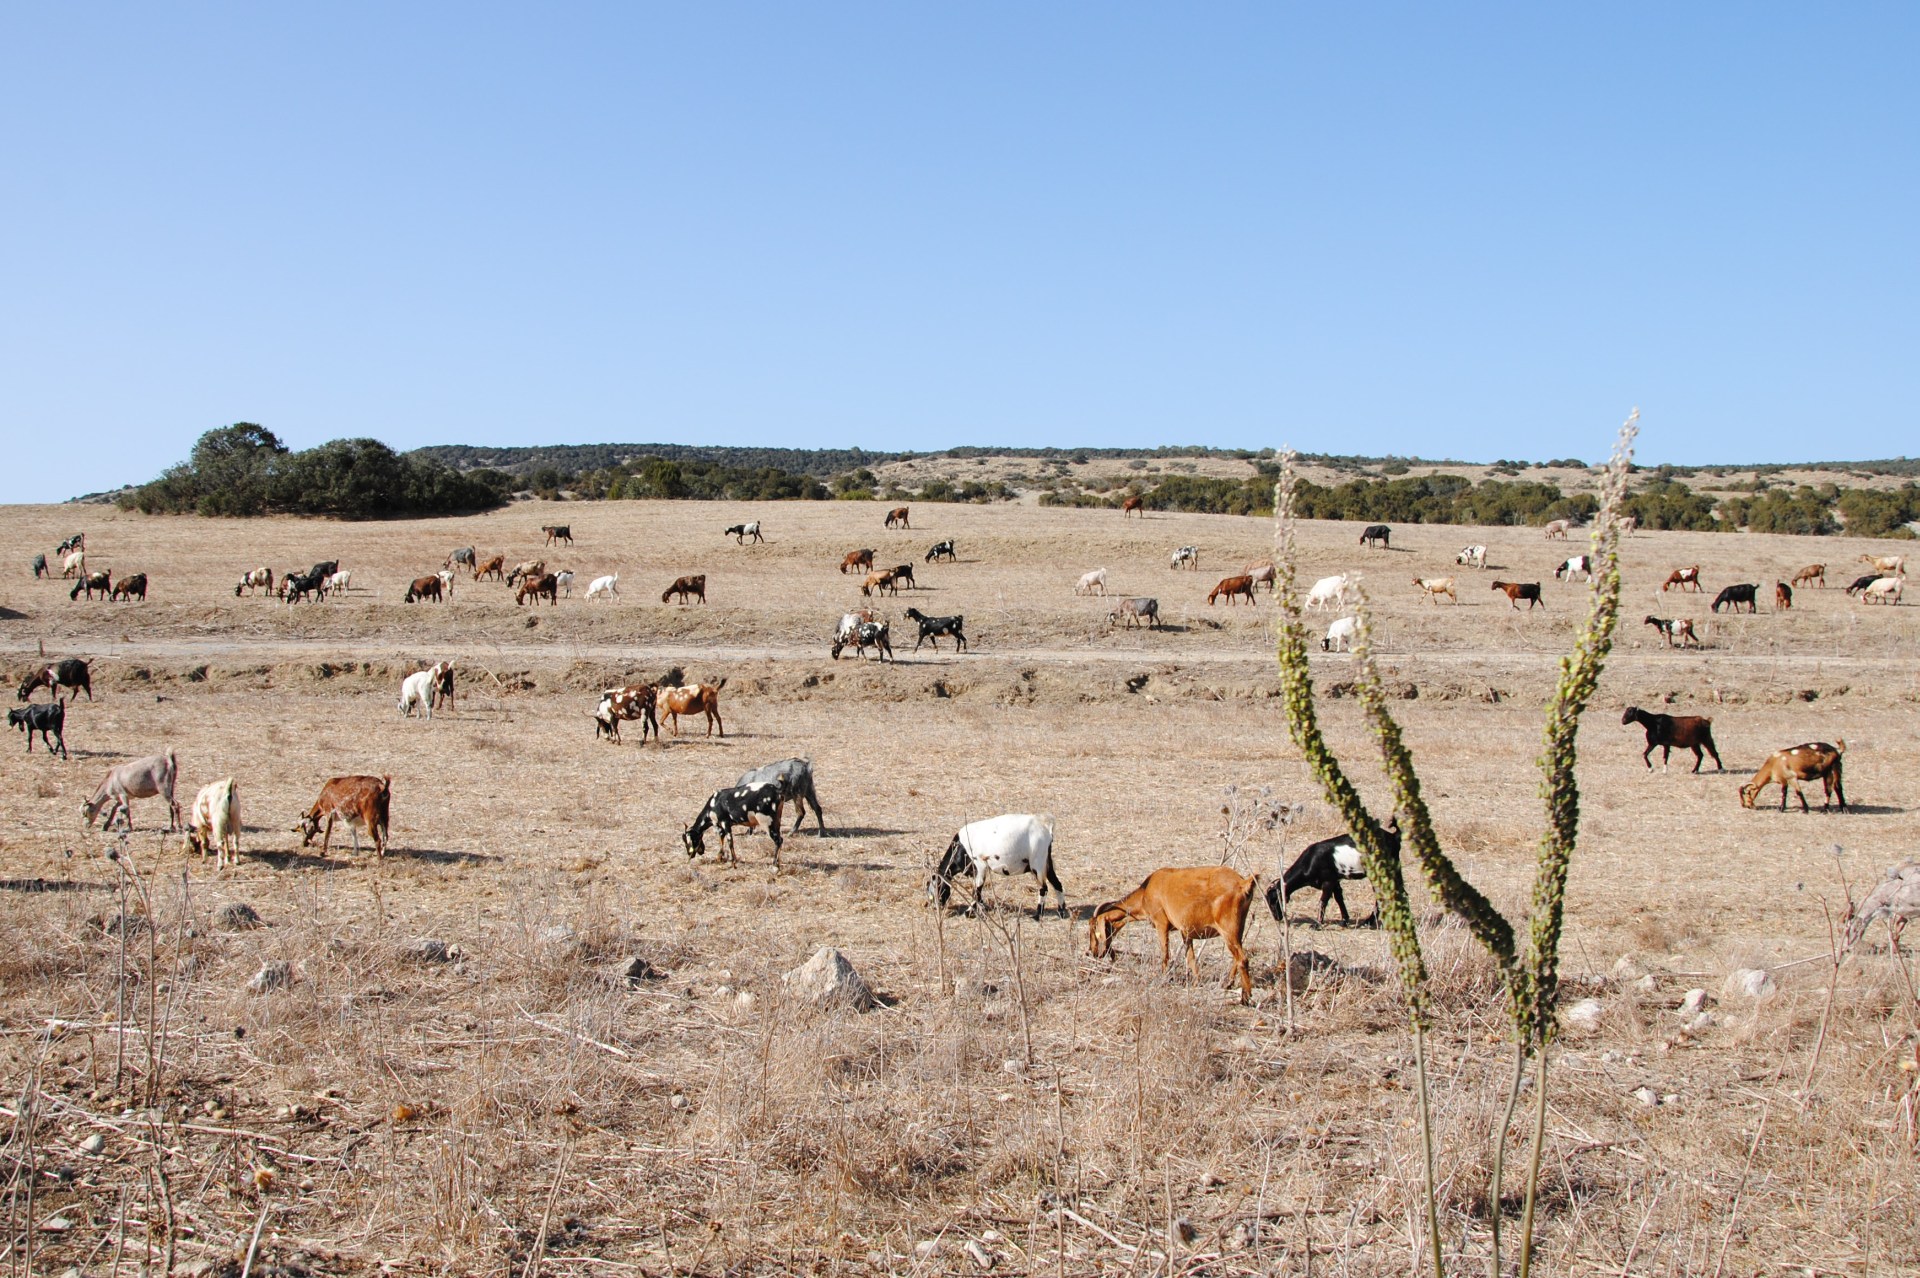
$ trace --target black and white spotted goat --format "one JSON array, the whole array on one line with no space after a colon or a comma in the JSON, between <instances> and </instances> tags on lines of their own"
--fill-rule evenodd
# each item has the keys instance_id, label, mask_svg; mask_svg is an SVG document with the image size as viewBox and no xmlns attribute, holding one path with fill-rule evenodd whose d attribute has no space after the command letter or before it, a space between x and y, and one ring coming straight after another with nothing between
<instances>
[{"instance_id":1,"label":"black and white spotted goat","mask_svg":"<svg viewBox=\"0 0 1920 1278\"><path fill-rule=\"evenodd\" d=\"M957 561L957 555L954 539L947 539L934 544L927 552L925 556L925 562L930 563L940 560Z\"/></svg>"},{"instance_id":2,"label":"black and white spotted goat","mask_svg":"<svg viewBox=\"0 0 1920 1278\"><path fill-rule=\"evenodd\" d=\"M1040 918L1049 886L1055 894L1059 917L1067 917L1064 892L1052 863L1053 828L1047 819L1027 814L1010 814L974 821L962 827L954 836L927 886L928 898L941 909L947 907L956 879L971 877L975 891L967 912L972 913L982 904L986 875L990 872L1006 875L1032 873L1040 887L1034 918Z\"/></svg>"},{"instance_id":3,"label":"black and white spotted goat","mask_svg":"<svg viewBox=\"0 0 1920 1278\"><path fill-rule=\"evenodd\" d=\"M1308 845L1285 871L1280 881L1270 885L1265 894L1267 905L1276 921L1283 920L1286 901L1295 891L1317 889L1322 893L1318 923L1324 925L1326 907L1330 901L1339 907L1343 924L1351 924L1351 919L1342 894L1341 880L1365 877L1363 852L1351 834L1344 834ZM1384 849L1397 854L1401 837L1396 815L1380 831Z\"/></svg>"},{"instance_id":4,"label":"black and white spotted goat","mask_svg":"<svg viewBox=\"0 0 1920 1278\"><path fill-rule=\"evenodd\" d=\"M733 832L736 827L757 828L757 816L768 818L775 872L779 872L779 852L783 841L780 829L781 789L776 782L767 781L749 785L739 785L718 790L706 802L692 824L682 835L683 846L689 859L704 855L706 830L715 829L724 843L724 851L717 852L717 859L738 862Z\"/></svg>"},{"instance_id":5,"label":"black and white spotted goat","mask_svg":"<svg viewBox=\"0 0 1920 1278\"><path fill-rule=\"evenodd\" d=\"M938 652L938 636L951 636L956 642L956 650L965 652L968 645L963 629L964 616L960 615L940 617L928 617L916 608L908 607L904 614L918 624L918 635L914 650L918 651L923 642L931 642Z\"/></svg>"}]
</instances>

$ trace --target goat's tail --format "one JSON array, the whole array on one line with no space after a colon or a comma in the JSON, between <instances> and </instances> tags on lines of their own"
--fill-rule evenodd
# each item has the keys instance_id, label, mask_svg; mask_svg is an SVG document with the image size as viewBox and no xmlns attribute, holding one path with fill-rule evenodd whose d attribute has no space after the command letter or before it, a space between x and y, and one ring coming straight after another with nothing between
<instances>
[{"instance_id":1,"label":"goat's tail","mask_svg":"<svg viewBox=\"0 0 1920 1278\"><path fill-rule=\"evenodd\" d=\"M1847 747L1844 738L1837 738L1834 744L1834 747L1836 756L1843 755Z\"/></svg>"}]
</instances>

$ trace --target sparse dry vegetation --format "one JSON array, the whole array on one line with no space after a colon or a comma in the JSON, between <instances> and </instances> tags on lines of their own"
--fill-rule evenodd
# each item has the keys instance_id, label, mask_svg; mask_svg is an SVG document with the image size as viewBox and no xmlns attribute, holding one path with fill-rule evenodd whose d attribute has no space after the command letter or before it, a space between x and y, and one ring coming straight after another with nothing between
<instances>
[{"instance_id":1,"label":"sparse dry vegetation","mask_svg":"<svg viewBox=\"0 0 1920 1278\"><path fill-rule=\"evenodd\" d=\"M501 586L461 581L451 603L402 605L399 592L458 545L532 558L555 507L529 504L470 519L373 525L151 518L95 507L1 509L3 649L16 676L38 653L92 657L96 695L67 718L72 761L0 753L0 1117L12 1272L153 1272L251 1273L980 1273L969 1243L1003 1273L1295 1273L1385 1273L1413 1268L1422 1170L1404 1006L1382 932L1294 926L1287 1007L1278 932L1262 911L1247 932L1261 1006L1237 1007L1219 947L1202 945L1204 984L1159 975L1152 935L1123 934L1112 965L1086 957L1085 911L1161 866L1223 860L1261 871L1339 825L1288 737L1269 640L1272 605L1208 614L1213 577L1272 553L1268 520L1010 506L915 505L913 533L883 531L881 503L611 503L570 509L577 545L552 565L622 574L620 603L562 600L532 627ZM1882 1273L1920 1267L1914 984L1877 927L1834 974L1829 924L1883 867L1915 853L1919 612L1804 589L1791 613L1712 618L1703 601L1665 602L1703 623L1704 652L1668 651L1651 632L1624 626L1580 741L1581 842L1568 887L1562 1006L1597 998L1554 1049L1539 1220L1541 1273ZM1539 717L1584 609L1536 529L1395 528L1394 551L1362 556L1351 524L1302 525L1302 576L1369 571L1376 656L1444 844L1504 914L1522 915L1540 834ZM1484 1266L1489 1150L1509 1067L1499 970L1415 887L1434 1016L1428 1039L1443 1242L1458 1273ZM925 907L927 862L963 820L1022 809L1052 813L1072 921L1032 920L1026 883L988 887L1023 960L1017 983L995 926ZM173 746L185 788L238 777L248 855L223 877L188 859L143 800L128 839L83 830L77 808L110 763ZM826 657L833 623L859 596L834 565L857 545L903 563L952 536L961 562L922 569L924 612L965 614L974 654L902 652L897 668ZM775 880L762 836L743 836L738 868L686 862L676 835L713 788L789 753L813 757L831 837L791 839ZM1623 542L1627 619L1673 566L1698 562L1711 589L1890 546L1862 540L1644 532ZM727 737L607 747L584 716L598 687L682 666L690 679L726 678ZM304 853L289 828L328 774L392 773L394 851L383 861ZM1847 816L1740 810L1734 789L1771 749L1838 735L1847 738ZM1643 768L1640 731L1615 724L1626 703L1712 714L1728 773ZM89 604L25 576L25 558L84 527L90 561L152 578L148 604ZM868 1014L798 1005L779 978L825 944L844 951L883 1001ZM231 596L241 570L339 558L361 588L318 607ZM1345 659L1311 648L1324 732L1346 759L1372 751ZM399 678L441 656L460 667L458 711L425 724L396 712ZM1547 614L1514 614L1452 558L1468 540L1488 543L1493 576L1545 581ZM1104 601L1070 591L1096 565L1120 595L1158 595L1167 630L1107 632ZM1461 606L1434 610L1396 582L1442 569L1462 574ZM658 589L687 571L709 574L708 607L657 605ZM759 517L770 543L738 548L720 527ZM1169 573L1168 549L1200 545L1203 573ZM1750 968L1771 970L1759 1000L1725 982ZM1353 769L1376 811L1391 800L1377 772ZM248 903L266 926L236 927L221 907ZM290 980L256 994L247 984L279 963Z\"/></svg>"}]
</instances>

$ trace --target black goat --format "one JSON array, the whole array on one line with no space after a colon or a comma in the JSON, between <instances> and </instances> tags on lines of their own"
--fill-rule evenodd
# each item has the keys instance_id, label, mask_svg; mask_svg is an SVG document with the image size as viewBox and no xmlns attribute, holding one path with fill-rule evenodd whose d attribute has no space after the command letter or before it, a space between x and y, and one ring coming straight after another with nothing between
<instances>
[{"instance_id":1,"label":"black goat","mask_svg":"<svg viewBox=\"0 0 1920 1278\"><path fill-rule=\"evenodd\" d=\"M63 758L69 757L64 741L64 725L65 705L57 700L48 704L31 704L25 707L8 710L9 725L25 730L28 752L31 753L34 734L39 732L51 755L56 748Z\"/></svg>"},{"instance_id":2,"label":"black goat","mask_svg":"<svg viewBox=\"0 0 1920 1278\"><path fill-rule=\"evenodd\" d=\"M1749 612L1757 612L1756 596L1758 587L1754 584L1743 584L1729 585L1721 590L1711 606L1712 611L1718 613L1724 605L1736 612L1740 610L1740 605L1744 604Z\"/></svg>"},{"instance_id":3,"label":"black goat","mask_svg":"<svg viewBox=\"0 0 1920 1278\"><path fill-rule=\"evenodd\" d=\"M50 577L50 570L45 554L35 554L30 562L32 574L35 578Z\"/></svg>"},{"instance_id":4,"label":"black goat","mask_svg":"<svg viewBox=\"0 0 1920 1278\"><path fill-rule=\"evenodd\" d=\"M1343 925L1350 925L1351 919L1343 897L1340 881L1365 877L1364 855L1353 835L1345 834L1308 845L1278 881L1269 886L1265 894L1267 905L1276 921L1283 920L1286 901L1295 891L1318 888L1322 894L1317 925L1324 925L1327 904L1331 901L1339 907ZM1402 840L1396 816L1378 831L1383 853L1396 856Z\"/></svg>"},{"instance_id":5,"label":"black goat","mask_svg":"<svg viewBox=\"0 0 1920 1278\"><path fill-rule=\"evenodd\" d=\"M782 842L780 819L782 799L780 786L772 781L731 787L717 791L708 799L693 823L682 835L683 846L689 859L703 855L705 851L704 835L709 828L716 829L725 842L726 858L738 862L732 830L740 826L754 828L756 815L766 816L770 822L769 833L773 844L775 872L779 871L779 852Z\"/></svg>"},{"instance_id":6,"label":"black goat","mask_svg":"<svg viewBox=\"0 0 1920 1278\"><path fill-rule=\"evenodd\" d=\"M1845 588L1845 594L1852 595L1863 591L1881 578L1882 574L1876 573L1871 573L1859 577Z\"/></svg>"},{"instance_id":7,"label":"black goat","mask_svg":"<svg viewBox=\"0 0 1920 1278\"><path fill-rule=\"evenodd\" d=\"M78 692L84 690L91 702L90 673L87 661L69 657L53 664L36 668L27 675L18 690L17 700L24 702L29 700L32 692L41 687L48 687L57 702L60 698L60 688L68 689L68 700L77 697Z\"/></svg>"},{"instance_id":8,"label":"black goat","mask_svg":"<svg viewBox=\"0 0 1920 1278\"><path fill-rule=\"evenodd\" d=\"M1381 524L1375 524L1367 527L1360 536L1360 544L1369 545L1375 548L1390 548L1390 539L1391 531L1389 526Z\"/></svg>"},{"instance_id":9,"label":"black goat","mask_svg":"<svg viewBox=\"0 0 1920 1278\"><path fill-rule=\"evenodd\" d=\"M1650 713L1630 705L1625 711L1621 721L1623 725L1638 723L1645 728L1646 740L1643 762L1651 769L1651 751L1656 748L1663 748L1663 767L1669 762L1672 748L1693 749L1696 761L1692 772L1700 772L1703 760L1702 750L1714 757L1717 770L1725 770L1712 738L1710 718L1697 716L1673 716L1661 713Z\"/></svg>"},{"instance_id":10,"label":"black goat","mask_svg":"<svg viewBox=\"0 0 1920 1278\"><path fill-rule=\"evenodd\" d=\"M316 571L304 576L293 574L283 577L282 587L286 601L289 605L297 604L304 596L311 596L316 602L324 598L325 583L328 575L317 570L321 566L317 564Z\"/></svg>"},{"instance_id":11,"label":"black goat","mask_svg":"<svg viewBox=\"0 0 1920 1278\"><path fill-rule=\"evenodd\" d=\"M957 651L965 652L967 648L967 639L963 632L963 616L927 617L916 608L910 607L905 610L905 615L918 623L919 631L915 646L917 652L923 642L931 641L938 651L937 637L944 635L950 636L956 641Z\"/></svg>"},{"instance_id":12,"label":"black goat","mask_svg":"<svg viewBox=\"0 0 1920 1278\"><path fill-rule=\"evenodd\" d=\"M64 556L72 550L85 550L85 541L84 532L68 537L57 546L55 554Z\"/></svg>"}]
</instances>

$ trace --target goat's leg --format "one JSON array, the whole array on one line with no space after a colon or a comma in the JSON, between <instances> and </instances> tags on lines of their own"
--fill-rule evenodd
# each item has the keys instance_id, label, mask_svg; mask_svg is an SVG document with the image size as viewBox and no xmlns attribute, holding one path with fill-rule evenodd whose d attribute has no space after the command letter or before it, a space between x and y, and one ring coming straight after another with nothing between
<instances>
[{"instance_id":1,"label":"goat's leg","mask_svg":"<svg viewBox=\"0 0 1920 1278\"><path fill-rule=\"evenodd\" d=\"M1351 919L1344 901L1343 891L1338 878L1332 882L1331 893L1333 898L1341 913L1343 927L1351 927Z\"/></svg>"},{"instance_id":2,"label":"goat's leg","mask_svg":"<svg viewBox=\"0 0 1920 1278\"><path fill-rule=\"evenodd\" d=\"M1724 772L1724 766L1710 737L1709 737L1702 742L1705 749L1715 760L1717 770Z\"/></svg>"},{"instance_id":3,"label":"goat's leg","mask_svg":"<svg viewBox=\"0 0 1920 1278\"><path fill-rule=\"evenodd\" d=\"M1650 738L1643 755L1643 761L1650 772L1652 766L1650 757L1653 749L1658 747Z\"/></svg>"}]
</instances>

